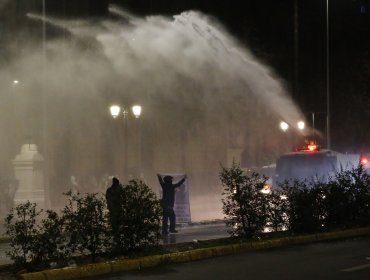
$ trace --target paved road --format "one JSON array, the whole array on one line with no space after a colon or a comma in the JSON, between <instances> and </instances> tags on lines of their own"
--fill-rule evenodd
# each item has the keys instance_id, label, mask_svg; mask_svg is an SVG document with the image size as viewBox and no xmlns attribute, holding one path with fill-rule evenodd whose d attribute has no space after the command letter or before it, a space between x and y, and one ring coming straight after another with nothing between
<instances>
[{"instance_id":1,"label":"paved road","mask_svg":"<svg viewBox=\"0 0 370 280\"><path fill-rule=\"evenodd\" d=\"M180 243L204 240L218 239L219 238L230 237L230 234L227 233L227 228L224 222L218 222L216 223L205 224L193 225L189 226L177 227L178 234L169 235L163 238L163 244L169 244Z\"/></svg>"},{"instance_id":2,"label":"paved road","mask_svg":"<svg viewBox=\"0 0 370 280\"><path fill-rule=\"evenodd\" d=\"M106 277L99 276L99 279L110 280L155 280L159 279L188 280L207 279L216 280L220 279L241 280L275 280L279 279L288 280L319 280L323 279L328 280L370 280L370 237L333 242L312 244L308 245L258 251L199 261L190 263L165 265L156 268Z\"/></svg>"}]
</instances>

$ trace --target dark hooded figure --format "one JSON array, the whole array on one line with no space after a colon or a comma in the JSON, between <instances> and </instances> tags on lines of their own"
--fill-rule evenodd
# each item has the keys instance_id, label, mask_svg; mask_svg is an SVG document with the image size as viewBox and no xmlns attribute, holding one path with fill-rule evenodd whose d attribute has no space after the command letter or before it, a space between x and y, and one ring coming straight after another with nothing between
<instances>
[{"instance_id":1,"label":"dark hooded figure","mask_svg":"<svg viewBox=\"0 0 370 280\"><path fill-rule=\"evenodd\" d=\"M118 178L114 177L112 179L112 185L107 189L106 194L106 198L107 206L109 213L109 222L110 222L113 234L116 240L114 241L118 241L117 237L118 233L119 226L121 222L120 219L121 214L120 199L122 191L122 187Z\"/></svg>"},{"instance_id":2,"label":"dark hooded figure","mask_svg":"<svg viewBox=\"0 0 370 280\"><path fill-rule=\"evenodd\" d=\"M162 205L163 213L162 230L162 234L164 235L168 234L168 219L170 223L169 233L177 233L175 228L176 224L176 216L174 211L175 193L175 189L179 187L185 182L186 176L174 185L172 181L174 177L165 175L163 179L161 175L157 174L160 184L162 188Z\"/></svg>"}]
</instances>

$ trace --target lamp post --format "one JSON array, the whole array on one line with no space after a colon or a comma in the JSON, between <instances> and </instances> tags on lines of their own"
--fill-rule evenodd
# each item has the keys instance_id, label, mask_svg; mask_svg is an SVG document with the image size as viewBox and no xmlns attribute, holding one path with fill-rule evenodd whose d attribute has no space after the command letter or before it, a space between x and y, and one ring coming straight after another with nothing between
<instances>
[{"instance_id":1,"label":"lamp post","mask_svg":"<svg viewBox=\"0 0 370 280\"><path fill-rule=\"evenodd\" d=\"M329 0L327 0L326 3L326 84L327 110L327 114L326 118L327 124L327 149L331 149L330 129L330 67L329 62L330 64L329 47L329 41L330 43L329 36Z\"/></svg>"},{"instance_id":2,"label":"lamp post","mask_svg":"<svg viewBox=\"0 0 370 280\"><path fill-rule=\"evenodd\" d=\"M123 174L126 180L128 177L128 173L127 175L128 167L128 132L127 134L129 111L125 109L125 108L118 105L111 105L109 109L110 109L110 113L114 120L115 119L119 118L121 114L123 116L124 126L124 133L123 154L124 161L123 168ZM136 119L140 118L142 110L142 107L139 105L135 105L130 109L132 109L132 113ZM141 138L139 134L138 145L138 164L140 167L141 161L141 146L140 144Z\"/></svg>"},{"instance_id":3,"label":"lamp post","mask_svg":"<svg viewBox=\"0 0 370 280\"><path fill-rule=\"evenodd\" d=\"M137 141L136 143L137 147L136 148L137 152L137 156L136 161L137 159L136 170L137 176L140 176L141 174L141 131L141 120L139 120L140 117L142 112L142 107L139 105L134 105L133 107L132 105L132 110L133 114L138 121L137 123L136 132Z\"/></svg>"}]
</instances>

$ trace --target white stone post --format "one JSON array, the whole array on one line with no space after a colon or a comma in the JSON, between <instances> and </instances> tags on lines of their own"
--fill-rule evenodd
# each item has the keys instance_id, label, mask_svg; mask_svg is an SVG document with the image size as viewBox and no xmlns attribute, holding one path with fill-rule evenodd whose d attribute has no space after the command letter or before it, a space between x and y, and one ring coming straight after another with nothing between
<instances>
[{"instance_id":1,"label":"white stone post","mask_svg":"<svg viewBox=\"0 0 370 280\"><path fill-rule=\"evenodd\" d=\"M44 160L42 155L38 153L36 144L24 144L21 148L20 154L17 155L13 161L14 170L15 178L18 182L18 188L15 194L14 201L14 205L27 202L28 201L36 203L39 209L45 209L46 204L45 193L43 170L43 162Z\"/></svg>"}]
</instances>

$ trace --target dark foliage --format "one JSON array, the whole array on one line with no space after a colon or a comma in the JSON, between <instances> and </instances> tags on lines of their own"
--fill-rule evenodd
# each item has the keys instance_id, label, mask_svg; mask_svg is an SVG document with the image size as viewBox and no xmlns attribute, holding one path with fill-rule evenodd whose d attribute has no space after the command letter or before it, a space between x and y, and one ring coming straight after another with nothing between
<instances>
[{"instance_id":1,"label":"dark foliage","mask_svg":"<svg viewBox=\"0 0 370 280\"><path fill-rule=\"evenodd\" d=\"M267 208L268 202L265 195L259 192L267 181L267 177L261 177L256 173L254 173L250 176L244 175L239 166L234 163L232 167L228 169L223 167L220 173L220 178L224 189L223 194L226 198L222 199L223 207L223 211L226 216L226 221L230 228L230 233L234 236L252 237L263 229L267 222Z\"/></svg>"}]
</instances>

